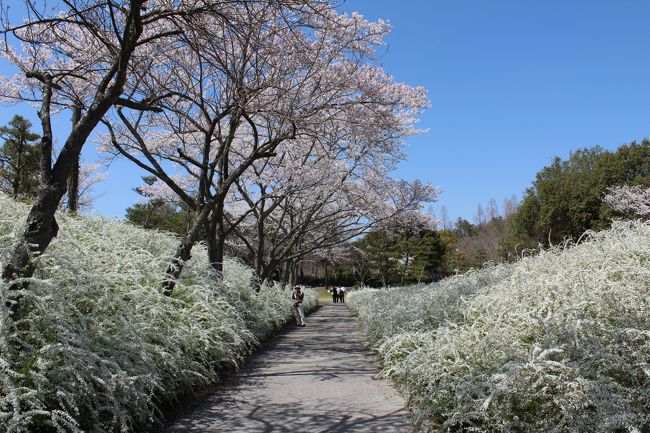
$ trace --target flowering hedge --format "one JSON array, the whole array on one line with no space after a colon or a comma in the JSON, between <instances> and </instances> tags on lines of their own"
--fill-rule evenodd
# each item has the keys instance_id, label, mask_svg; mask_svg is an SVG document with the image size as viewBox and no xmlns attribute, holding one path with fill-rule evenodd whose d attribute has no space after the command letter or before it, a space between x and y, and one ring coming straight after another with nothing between
<instances>
[{"instance_id":1,"label":"flowering hedge","mask_svg":"<svg viewBox=\"0 0 650 433\"><path fill-rule=\"evenodd\" d=\"M112 220L71 217L63 214L58 216L60 232L46 253L36 259L38 269L21 301L23 313L19 322L10 321L5 307L0 314L0 431L13 432L35 431L88 432L113 431L137 431L158 420L160 403L170 404L180 395L215 381L225 368L238 366L256 344L293 318L289 289L264 286L258 295L250 289L252 270L234 260L226 261L223 281L213 280L205 249L197 245L172 298L161 296L159 290L166 264L170 262L178 240L173 235L141 229ZM0 195L0 264L5 263L22 226L28 208ZM314 309L318 301L314 292L306 290L305 309ZM5 283L0 283L1 299L11 296Z\"/></svg>"},{"instance_id":2,"label":"flowering hedge","mask_svg":"<svg viewBox=\"0 0 650 433\"><path fill-rule=\"evenodd\" d=\"M615 223L612 229L588 235L588 239L577 246L552 249L510 265L499 265L447 279L429 286L386 290L365 290L349 294L348 303L357 313L370 341L378 350L384 362L383 375L391 378L404 388L421 427L447 431L596 432L648 432L650 426L650 224L639 222Z\"/></svg>"}]
</instances>

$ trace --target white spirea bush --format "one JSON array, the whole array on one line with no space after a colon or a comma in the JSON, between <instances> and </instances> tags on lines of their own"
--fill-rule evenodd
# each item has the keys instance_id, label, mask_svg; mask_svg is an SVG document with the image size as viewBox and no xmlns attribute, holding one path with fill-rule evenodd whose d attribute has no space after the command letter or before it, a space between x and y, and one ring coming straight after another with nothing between
<instances>
[{"instance_id":1,"label":"white spirea bush","mask_svg":"<svg viewBox=\"0 0 650 433\"><path fill-rule=\"evenodd\" d=\"M172 404L179 396L217 380L224 369L238 366L256 344L293 319L291 289L264 286L258 294L250 289L252 270L234 260L226 260L223 281L215 282L204 247L196 246L172 298L162 296L159 290L166 266L170 262L178 241L174 236L103 219L75 218L62 214L57 217L60 227L59 235L44 254L37 258L38 269L20 300L26 312L19 322L10 321L6 307L0 311L0 431L13 432L59 431L64 432L138 431L158 420L160 406ZM6 263L18 236L22 233L27 207L0 195L0 265ZM318 301L313 291L307 289L304 303L307 310L314 309ZM5 283L0 283L1 299L14 296Z\"/></svg>"},{"instance_id":2,"label":"white spirea bush","mask_svg":"<svg viewBox=\"0 0 650 433\"><path fill-rule=\"evenodd\" d=\"M347 295L348 304L356 311L371 343L378 349L384 364L383 374L404 387L421 427L451 431L505 432L649 432L650 425L650 224L640 222L614 223L610 230L589 234L589 239L576 246L552 249L510 265L499 265L441 281L428 286L387 290L365 290Z\"/></svg>"}]
</instances>

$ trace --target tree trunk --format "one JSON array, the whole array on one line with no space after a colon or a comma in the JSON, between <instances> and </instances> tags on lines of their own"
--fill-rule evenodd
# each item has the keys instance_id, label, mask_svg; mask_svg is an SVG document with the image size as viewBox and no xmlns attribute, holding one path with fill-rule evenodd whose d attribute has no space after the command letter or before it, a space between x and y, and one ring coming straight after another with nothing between
<instances>
[{"instance_id":1,"label":"tree trunk","mask_svg":"<svg viewBox=\"0 0 650 433\"><path fill-rule=\"evenodd\" d=\"M168 296L172 294L178 279L184 267L185 262L191 258L191 251L196 241L192 236L186 236L177 248L176 252L171 264L167 268L165 273L166 277L162 285L162 291L163 295Z\"/></svg>"},{"instance_id":2,"label":"tree trunk","mask_svg":"<svg viewBox=\"0 0 650 433\"><path fill-rule=\"evenodd\" d=\"M329 263L325 262L325 281L326 287L328 287L330 286L329 269L328 264Z\"/></svg>"},{"instance_id":3,"label":"tree trunk","mask_svg":"<svg viewBox=\"0 0 650 433\"><path fill-rule=\"evenodd\" d=\"M260 287L263 283L265 279L263 275L263 264L265 243L264 228L263 208L261 214L260 212L260 217L257 222L257 242L255 254L255 267L254 269L257 280L255 288L258 292Z\"/></svg>"},{"instance_id":4,"label":"tree trunk","mask_svg":"<svg viewBox=\"0 0 650 433\"><path fill-rule=\"evenodd\" d=\"M42 253L49 245L58 232L58 225L55 219L55 213L67 188L67 181L73 168L74 163L80 152L84 143L101 118L112 104L107 101L100 105L95 107L93 111L74 128L67 140L52 171L48 182L42 184L36 201L33 205L27 219L26 229L3 270L2 277L5 281L31 277L35 269L31 258ZM13 290L19 288L12 285Z\"/></svg>"},{"instance_id":5,"label":"tree trunk","mask_svg":"<svg viewBox=\"0 0 650 433\"><path fill-rule=\"evenodd\" d=\"M42 149L44 157L41 161L42 183L37 199L28 215L26 229L3 270L2 277L5 281L31 277L35 269L31 256L42 253L58 233L58 226L54 216L67 187L67 182L82 148L90 134L122 93L126 81L127 67L142 31L142 26L139 20L141 2L134 1L130 3L135 9L125 32L123 45L115 64L114 73L103 78L107 85L102 92L98 94L85 115L72 130L48 176L48 163L46 149ZM49 133L51 139L51 128L45 114L49 115L52 79L45 77L44 90L49 91L44 94L42 108L39 114L43 124L43 138ZM11 284L10 289L15 289L25 284L15 285ZM48 146L47 142L43 140L43 146ZM49 153L51 159L51 149Z\"/></svg>"},{"instance_id":6,"label":"tree trunk","mask_svg":"<svg viewBox=\"0 0 650 433\"><path fill-rule=\"evenodd\" d=\"M18 198L18 193L20 185L20 180L18 176L16 176L12 182L12 198L15 200L19 199Z\"/></svg>"},{"instance_id":7,"label":"tree trunk","mask_svg":"<svg viewBox=\"0 0 650 433\"><path fill-rule=\"evenodd\" d=\"M19 145L17 149L17 161L16 165L15 176L12 182L12 189L14 201L18 198L18 193L19 193L22 175L23 169L23 157L22 159L24 146L22 138Z\"/></svg>"},{"instance_id":8,"label":"tree trunk","mask_svg":"<svg viewBox=\"0 0 650 433\"><path fill-rule=\"evenodd\" d=\"M165 273L166 277L162 285L162 293L166 296L171 296L175 287L177 281L184 267L185 262L191 258L191 251L194 245L199 238L202 230L205 226L210 210L209 206L205 205L201 211L194 219L188 232L177 248L176 252L171 264L167 268Z\"/></svg>"},{"instance_id":9,"label":"tree trunk","mask_svg":"<svg viewBox=\"0 0 650 433\"><path fill-rule=\"evenodd\" d=\"M273 280L274 274L275 271L278 265L277 261L275 259L271 258L266 266L262 265L262 270L261 277L262 281L271 280Z\"/></svg>"},{"instance_id":10,"label":"tree trunk","mask_svg":"<svg viewBox=\"0 0 650 433\"><path fill-rule=\"evenodd\" d=\"M72 167L72 172L68 180L68 209L70 213L78 213L79 189L79 182L80 160L80 154L77 154ZM72 113L72 127L74 128L81 118L81 107L75 106Z\"/></svg>"},{"instance_id":11,"label":"tree trunk","mask_svg":"<svg viewBox=\"0 0 650 433\"><path fill-rule=\"evenodd\" d=\"M214 206L206 233L206 241L208 248L208 255L210 263L213 269L217 273L217 278L221 278L223 271L223 267L225 244L225 226L223 203L219 203Z\"/></svg>"},{"instance_id":12,"label":"tree trunk","mask_svg":"<svg viewBox=\"0 0 650 433\"><path fill-rule=\"evenodd\" d=\"M281 284L286 286L289 282L290 275L290 266L289 261L285 261L282 266L281 283Z\"/></svg>"},{"instance_id":13,"label":"tree trunk","mask_svg":"<svg viewBox=\"0 0 650 433\"><path fill-rule=\"evenodd\" d=\"M43 99L41 104L41 108L38 113L41 123L42 128L41 145L41 156L40 165L41 183L42 187L50 184L52 175L52 157L53 149L52 144L53 140L52 133L50 107L51 109L51 99L53 94L51 77L47 76L42 89L43 95Z\"/></svg>"},{"instance_id":14,"label":"tree trunk","mask_svg":"<svg viewBox=\"0 0 650 433\"><path fill-rule=\"evenodd\" d=\"M296 285L297 278L297 268L298 264L296 260L291 260L290 269L290 278L289 283L292 287Z\"/></svg>"}]
</instances>

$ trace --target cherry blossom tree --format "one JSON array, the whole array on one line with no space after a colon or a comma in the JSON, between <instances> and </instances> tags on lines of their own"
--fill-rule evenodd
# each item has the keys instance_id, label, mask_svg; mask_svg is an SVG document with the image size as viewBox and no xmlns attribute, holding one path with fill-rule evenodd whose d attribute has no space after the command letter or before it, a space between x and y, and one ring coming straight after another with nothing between
<instances>
[{"instance_id":1,"label":"cherry blossom tree","mask_svg":"<svg viewBox=\"0 0 650 433\"><path fill-rule=\"evenodd\" d=\"M608 204L617 211L628 214L633 214L643 218L650 217L650 188L643 187L638 185L634 186L626 185L610 188L603 201Z\"/></svg>"},{"instance_id":2,"label":"cherry blossom tree","mask_svg":"<svg viewBox=\"0 0 650 433\"><path fill-rule=\"evenodd\" d=\"M195 214L194 223L177 251L165 289L169 294L195 241L204 233L212 264L217 273L221 272L226 236L251 212L260 210L254 203L246 213L227 212L227 201L232 187L256 164L255 177L266 179L269 159L282 158L287 149L304 142L315 143L325 137L340 144L341 156L360 149L368 153L399 155L402 137L415 132L415 115L428 104L424 90L397 83L380 68L369 66L368 61L388 30L384 22L370 23L358 15L338 14L327 2L291 2L287 4L259 2L240 9L240 27L233 29L209 20L197 21L184 35L190 50L169 49L149 63L138 80L149 88L149 93L168 95L158 103L162 113L134 111L127 107L116 110L116 118L106 122L109 133L105 141L111 143L116 151L159 179L150 192L183 201ZM265 196L251 197L249 192L240 199L256 202ZM344 146L354 140L363 141L364 146ZM261 203L263 215L269 211ZM214 41L229 41L225 45Z\"/></svg>"},{"instance_id":3,"label":"cherry blossom tree","mask_svg":"<svg viewBox=\"0 0 650 433\"><path fill-rule=\"evenodd\" d=\"M256 275L262 281L280 273L285 281L290 281L297 264L308 256L327 254L346 242L378 225L399 226L419 224L424 220L428 227L434 223L420 211L422 202L434 201L437 191L429 185L390 179L387 173L395 154L383 154L369 145L353 159L349 151L340 158L340 142L336 143L327 148L321 144L301 145L292 142L277 160L264 164L265 172L257 167L252 179L243 178L237 183L238 193L249 207L250 217L236 227L235 232L247 255L254 258ZM378 164L384 158L384 165Z\"/></svg>"},{"instance_id":4,"label":"cherry blossom tree","mask_svg":"<svg viewBox=\"0 0 650 433\"><path fill-rule=\"evenodd\" d=\"M224 202L231 185L256 159L272 157L274 148L284 140L295 136L296 124L292 111L298 111L295 103L304 76L313 65L298 56L305 44L300 28L313 12L312 8L290 7L281 2L255 2L237 9L239 25L236 29L214 20L196 20L184 33L185 45L165 52L152 60L137 79L152 91L168 95L159 105L164 109L160 114L122 109L116 110L116 120L105 120L110 135L106 137L116 151L159 179L149 194L174 197L194 212L193 224L177 250L175 258L168 271L170 277L164 288L169 294L200 233L205 231L211 262L218 273L222 269L225 232L223 221ZM300 7L303 2L286 2ZM310 2L315 8L322 2ZM290 100L282 103L281 98Z\"/></svg>"},{"instance_id":5,"label":"cherry blossom tree","mask_svg":"<svg viewBox=\"0 0 650 433\"><path fill-rule=\"evenodd\" d=\"M41 123L41 189L28 217L25 232L5 266L2 276L6 280L29 277L35 270L32 257L44 251L58 231L54 213L67 189L68 180L76 165L83 146L100 121L112 107L121 106L144 110L155 110L156 95L145 94L138 88L131 88L130 75L141 68L154 53L150 48L179 43L183 24L202 15L224 17L222 2L212 1L131 0L124 2L109 0L71 0L48 2L24 1L28 17L19 24L11 24L4 14L2 53L20 71L13 77L3 79L0 92L6 100L17 102L30 102L38 106ZM52 153L53 133L51 123L52 115L61 110L80 106L81 114L68 136L62 140L63 146L55 160ZM17 284L14 288L25 287L25 284Z\"/></svg>"}]
</instances>

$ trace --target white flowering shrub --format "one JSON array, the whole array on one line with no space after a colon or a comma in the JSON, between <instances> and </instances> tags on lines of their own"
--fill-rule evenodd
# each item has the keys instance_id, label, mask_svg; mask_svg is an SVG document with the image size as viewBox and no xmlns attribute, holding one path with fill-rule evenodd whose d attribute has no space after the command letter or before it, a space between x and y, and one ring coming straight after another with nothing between
<instances>
[{"instance_id":1,"label":"white flowering shrub","mask_svg":"<svg viewBox=\"0 0 650 433\"><path fill-rule=\"evenodd\" d=\"M348 303L353 307L384 362L383 374L404 387L421 427L451 431L502 432L649 432L650 425L650 224L639 222L619 223L609 230L589 235L589 239L577 246L549 250L511 265L500 265L422 287L350 293Z\"/></svg>"},{"instance_id":2,"label":"white flowering shrub","mask_svg":"<svg viewBox=\"0 0 650 433\"><path fill-rule=\"evenodd\" d=\"M72 218L62 214L57 217L61 228L58 236L45 253L37 259L38 269L27 291L21 292L22 315L19 321L10 320L6 307L0 311L0 431L13 432L59 431L66 432L138 431L160 418L159 407L174 401L180 396L216 380L225 368L238 366L256 344L293 318L290 290L278 286L264 287L258 295L250 289L251 269L231 259L225 263L224 279L218 283L213 279L205 250L197 245L172 298L160 295L159 287L178 240L172 235L145 230L114 221L88 218ZM0 264L5 263L15 242L28 208L0 195ZM318 303L316 294L307 289L304 303L307 310L315 308ZM6 283L0 283L2 300L16 295L16 291L8 292Z\"/></svg>"}]
</instances>

